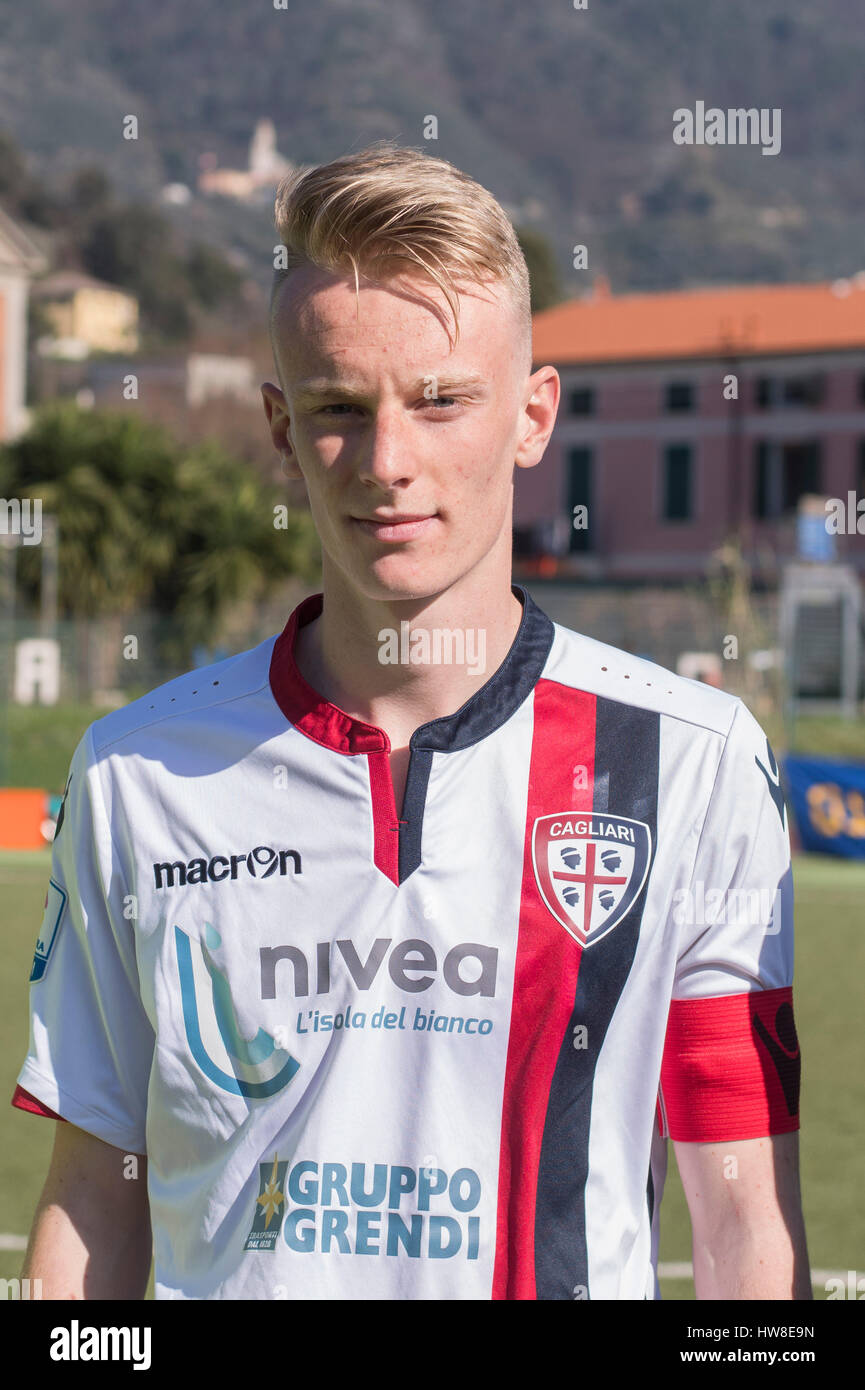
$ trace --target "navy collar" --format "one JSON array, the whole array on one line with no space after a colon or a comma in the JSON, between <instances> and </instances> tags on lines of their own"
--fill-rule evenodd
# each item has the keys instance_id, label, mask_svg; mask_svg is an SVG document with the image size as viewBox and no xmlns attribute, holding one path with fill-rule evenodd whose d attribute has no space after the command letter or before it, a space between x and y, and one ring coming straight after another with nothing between
<instances>
[{"instance_id":1,"label":"navy collar","mask_svg":"<svg viewBox=\"0 0 865 1390\"><path fill-rule=\"evenodd\" d=\"M416 729L410 740L410 748L448 753L471 746L499 729L527 699L540 677L550 651L554 633L553 623L521 585L511 584L511 590L524 607L520 625L505 659L491 677L454 713L428 722ZM340 753L353 754L389 750L389 740L382 729L354 718L324 698L306 682L297 667L294 654L298 629L317 618L323 610L322 592L305 598L295 609L273 647L269 676L273 696L286 718L309 738Z\"/></svg>"}]
</instances>

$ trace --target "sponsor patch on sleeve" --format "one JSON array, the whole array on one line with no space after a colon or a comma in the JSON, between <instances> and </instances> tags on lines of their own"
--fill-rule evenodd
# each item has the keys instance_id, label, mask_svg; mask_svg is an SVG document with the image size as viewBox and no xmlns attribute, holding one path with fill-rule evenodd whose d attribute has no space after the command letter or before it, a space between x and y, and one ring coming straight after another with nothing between
<instances>
[{"instance_id":1,"label":"sponsor patch on sleeve","mask_svg":"<svg viewBox=\"0 0 865 1390\"><path fill-rule=\"evenodd\" d=\"M31 983L42 979L47 968L63 918L69 895L57 882L50 878L46 898L44 914L37 941L30 978Z\"/></svg>"}]
</instances>

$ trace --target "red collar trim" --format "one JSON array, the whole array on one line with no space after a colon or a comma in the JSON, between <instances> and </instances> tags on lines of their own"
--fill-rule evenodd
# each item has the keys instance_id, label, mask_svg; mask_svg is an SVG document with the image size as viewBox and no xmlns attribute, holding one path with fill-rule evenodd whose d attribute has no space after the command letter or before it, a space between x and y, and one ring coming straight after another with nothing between
<instances>
[{"instance_id":1,"label":"red collar trim","mask_svg":"<svg viewBox=\"0 0 865 1390\"><path fill-rule=\"evenodd\" d=\"M411 750L450 752L468 748L501 727L527 699L543 673L554 638L554 625L522 586L512 583L512 591L522 604L523 614L518 632L501 666L455 713L430 721L415 730L410 741ZM309 687L296 666L294 653L298 629L318 617L323 609L323 593L308 596L297 606L273 647L269 675L273 697L287 719L304 734L321 745L344 754L391 752L390 741L384 730L353 718Z\"/></svg>"},{"instance_id":2,"label":"red collar trim","mask_svg":"<svg viewBox=\"0 0 865 1390\"><path fill-rule=\"evenodd\" d=\"M273 648L269 672L270 687L277 704L289 721L309 738L322 745L343 754L357 754L381 751L390 752L389 739L383 730L352 717L335 705L327 701L307 683L297 668L294 654L298 629L319 617L323 609L323 593L307 596L293 611L283 631L277 638Z\"/></svg>"}]
</instances>

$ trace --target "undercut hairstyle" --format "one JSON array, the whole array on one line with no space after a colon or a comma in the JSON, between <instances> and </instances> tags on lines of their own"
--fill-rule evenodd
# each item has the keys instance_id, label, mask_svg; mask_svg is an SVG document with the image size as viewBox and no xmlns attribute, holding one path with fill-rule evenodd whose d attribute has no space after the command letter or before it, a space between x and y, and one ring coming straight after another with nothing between
<instances>
[{"instance_id":1,"label":"undercut hairstyle","mask_svg":"<svg viewBox=\"0 0 865 1390\"><path fill-rule=\"evenodd\" d=\"M527 265L514 228L499 203L488 190L447 161L386 140L326 164L292 172L279 184L275 206L276 229L284 250L278 255L270 299L269 324L272 338L279 289L295 269L309 264L353 279L357 296L361 277L378 284L398 274L422 276L440 288L453 316L455 343L459 336L459 285L499 283L506 287L514 310L526 371L532 363L530 288Z\"/></svg>"}]
</instances>

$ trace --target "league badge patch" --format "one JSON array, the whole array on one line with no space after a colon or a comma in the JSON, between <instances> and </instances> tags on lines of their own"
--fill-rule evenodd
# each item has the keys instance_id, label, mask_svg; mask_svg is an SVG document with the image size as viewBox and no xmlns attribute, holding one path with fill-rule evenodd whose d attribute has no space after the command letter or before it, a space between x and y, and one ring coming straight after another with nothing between
<instances>
[{"instance_id":1,"label":"league badge patch","mask_svg":"<svg viewBox=\"0 0 865 1390\"><path fill-rule=\"evenodd\" d=\"M46 897L43 919L36 945L30 978L31 983L41 980L47 968L62 920L68 897L64 889L51 878Z\"/></svg>"},{"instance_id":2,"label":"league badge patch","mask_svg":"<svg viewBox=\"0 0 865 1390\"><path fill-rule=\"evenodd\" d=\"M645 884L651 855L651 832L644 822L609 814L567 811L537 818L532 831L532 857L535 876L543 901L555 918L583 947L595 944L624 919Z\"/></svg>"}]
</instances>

